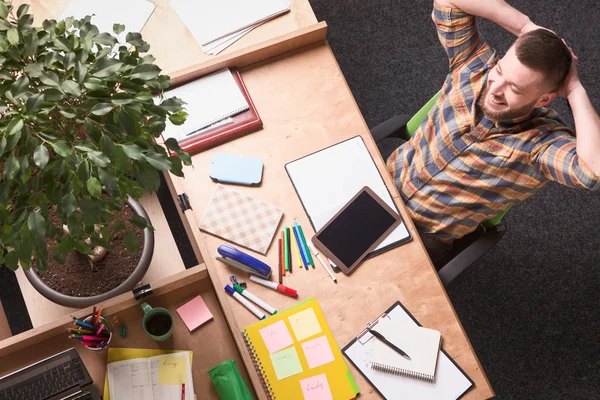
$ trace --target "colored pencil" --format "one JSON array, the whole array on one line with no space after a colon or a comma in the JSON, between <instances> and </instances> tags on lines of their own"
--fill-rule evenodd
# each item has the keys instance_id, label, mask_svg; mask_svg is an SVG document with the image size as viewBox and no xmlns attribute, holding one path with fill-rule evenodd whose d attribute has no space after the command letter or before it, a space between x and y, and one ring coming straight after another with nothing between
<instances>
[{"instance_id":1,"label":"colored pencil","mask_svg":"<svg viewBox=\"0 0 600 400\"><path fill-rule=\"evenodd\" d=\"M289 228L292 231L290 235L293 243L292 246L294 248L294 252L296 255L300 269L303 265L301 256L300 255L298 245L297 243L295 234L293 234L293 226Z\"/></svg>"},{"instance_id":2,"label":"colored pencil","mask_svg":"<svg viewBox=\"0 0 600 400\"><path fill-rule=\"evenodd\" d=\"M281 260L281 239L278 239L278 259L279 277L279 282L281 285L282 281L283 271Z\"/></svg>"},{"instance_id":3,"label":"colored pencil","mask_svg":"<svg viewBox=\"0 0 600 400\"><path fill-rule=\"evenodd\" d=\"M288 233L287 229L284 229L283 231L284 259L285 270L288 271L290 270L288 252Z\"/></svg>"},{"instance_id":4,"label":"colored pencil","mask_svg":"<svg viewBox=\"0 0 600 400\"><path fill-rule=\"evenodd\" d=\"M282 267L283 276L286 276L285 262L284 259L284 235L282 230L281 234L281 238L280 247L281 247L280 251L280 255Z\"/></svg>"},{"instance_id":5,"label":"colored pencil","mask_svg":"<svg viewBox=\"0 0 600 400\"><path fill-rule=\"evenodd\" d=\"M286 225L285 229L287 238L287 247L288 251L287 252L287 256L289 263L289 271L291 274L292 270L292 263L291 240L290 235L291 233L288 227Z\"/></svg>"},{"instance_id":6,"label":"colored pencil","mask_svg":"<svg viewBox=\"0 0 600 400\"><path fill-rule=\"evenodd\" d=\"M307 242L305 237L301 226L299 225L298 224L298 228L301 240L302 240L306 250L308 261L313 268L315 268L315 265L313 260L309 249L308 248Z\"/></svg>"},{"instance_id":7,"label":"colored pencil","mask_svg":"<svg viewBox=\"0 0 600 400\"><path fill-rule=\"evenodd\" d=\"M296 225L295 224L292 228L295 236L298 247L301 257L302 263L304 267L304 268L308 270L308 263L307 258L305 254L305 250L300 238L299 232Z\"/></svg>"}]
</instances>

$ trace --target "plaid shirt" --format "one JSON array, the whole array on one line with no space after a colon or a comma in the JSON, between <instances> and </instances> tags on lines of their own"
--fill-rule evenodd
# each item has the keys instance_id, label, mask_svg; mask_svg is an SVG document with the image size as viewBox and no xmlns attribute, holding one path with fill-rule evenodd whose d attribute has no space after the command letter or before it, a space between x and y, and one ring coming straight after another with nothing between
<instances>
[{"instance_id":1,"label":"plaid shirt","mask_svg":"<svg viewBox=\"0 0 600 400\"><path fill-rule=\"evenodd\" d=\"M412 138L393 153L387 160L387 165L411 217L420 231L431 235L447 244L475 230L479 224L502 213L510 205L516 205L536 193L549 181L555 181L563 185L598 190L600 181L577 155L575 134L571 129L564 126L554 110L543 108L534 109L530 115L509 121L493 121L485 118L478 102L487 82L488 74L497 61L496 51L481 39L474 17L459 10L442 7L436 4L432 14L440 41L448 54L450 71L443 85L440 97Z\"/></svg>"}]
</instances>

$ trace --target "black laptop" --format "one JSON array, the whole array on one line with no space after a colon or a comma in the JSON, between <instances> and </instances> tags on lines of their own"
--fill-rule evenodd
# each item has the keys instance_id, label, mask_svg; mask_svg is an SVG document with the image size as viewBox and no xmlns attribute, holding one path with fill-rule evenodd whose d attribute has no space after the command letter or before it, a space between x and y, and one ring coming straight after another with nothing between
<instances>
[{"instance_id":1,"label":"black laptop","mask_svg":"<svg viewBox=\"0 0 600 400\"><path fill-rule=\"evenodd\" d=\"M79 355L75 349L72 348L31 365L6 376L0 378L0 400L102 400L93 384L92 380Z\"/></svg>"}]
</instances>

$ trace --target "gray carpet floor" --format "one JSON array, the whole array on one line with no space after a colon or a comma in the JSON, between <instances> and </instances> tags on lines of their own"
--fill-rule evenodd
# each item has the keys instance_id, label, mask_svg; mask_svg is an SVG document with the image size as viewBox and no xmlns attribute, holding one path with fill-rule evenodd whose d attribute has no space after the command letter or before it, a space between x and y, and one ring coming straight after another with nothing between
<instances>
[{"instance_id":1,"label":"gray carpet floor","mask_svg":"<svg viewBox=\"0 0 600 400\"><path fill-rule=\"evenodd\" d=\"M451 299L492 386L500 399L600 399L600 295L600 252L599 248L600 194L548 184L540 193L507 214L508 231L499 244L483 258L455 280L448 290ZM414 113L440 88L447 72L447 59L438 41L431 18L432 1L350 0L310 0L317 18L329 23L328 40L369 128L399 113ZM596 108L600 111L600 55L597 38L597 24L600 19L600 7L593 0L566 1L508 0L510 4L529 15L533 21L555 31L566 39L580 59L580 77ZM483 20L479 22L481 33L503 55L515 37L494 24ZM562 99L552 104L570 125L573 121L567 103ZM382 154L398 145L392 141L381 145Z\"/></svg>"},{"instance_id":2,"label":"gray carpet floor","mask_svg":"<svg viewBox=\"0 0 600 400\"><path fill-rule=\"evenodd\" d=\"M536 196L507 214L508 231L500 243L482 259L454 281L448 291L451 299L492 386L500 399L600 399L600 312L599 308L600 266L599 234L600 208L599 194L565 188L551 184ZM328 40L368 125L372 127L398 113L413 113L439 89L447 71L447 60L438 42L430 17L431 1L351 0L310 0L318 19L329 23ZM514 0L511 4L530 15L535 22L554 30L566 38L580 59L580 76L596 108L600 110L600 54L597 43L596 25L600 18L600 8L593 0L565 1ZM31 328L12 272L0 267L0 299L4 305L14 334ZM484 36L503 54L514 38L508 33L486 21L480 21L480 28ZM172 228L187 266L195 263L181 225L175 222ZM162 206L171 221L176 221L177 212L164 187L159 193ZM561 100L554 103L567 122L573 123L567 103ZM389 141L382 146L383 153L392 149L398 144Z\"/></svg>"}]
</instances>

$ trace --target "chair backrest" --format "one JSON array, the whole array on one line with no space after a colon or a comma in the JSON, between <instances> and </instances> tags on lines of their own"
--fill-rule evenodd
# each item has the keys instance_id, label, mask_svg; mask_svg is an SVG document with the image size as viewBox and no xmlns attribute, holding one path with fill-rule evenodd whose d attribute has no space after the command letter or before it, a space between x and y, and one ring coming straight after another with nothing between
<instances>
[{"instance_id":1,"label":"chair backrest","mask_svg":"<svg viewBox=\"0 0 600 400\"><path fill-rule=\"evenodd\" d=\"M406 131L407 137L412 137L417 129L425 119L428 113L435 103L441 94L441 89L424 105L419 109L407 123L406 127ZM484 228L491 228L495 226L499 223L509 210L512 206L508 206L501 214L489 220L485 221L481 224Z\"/></svg>"}]
</instances>

